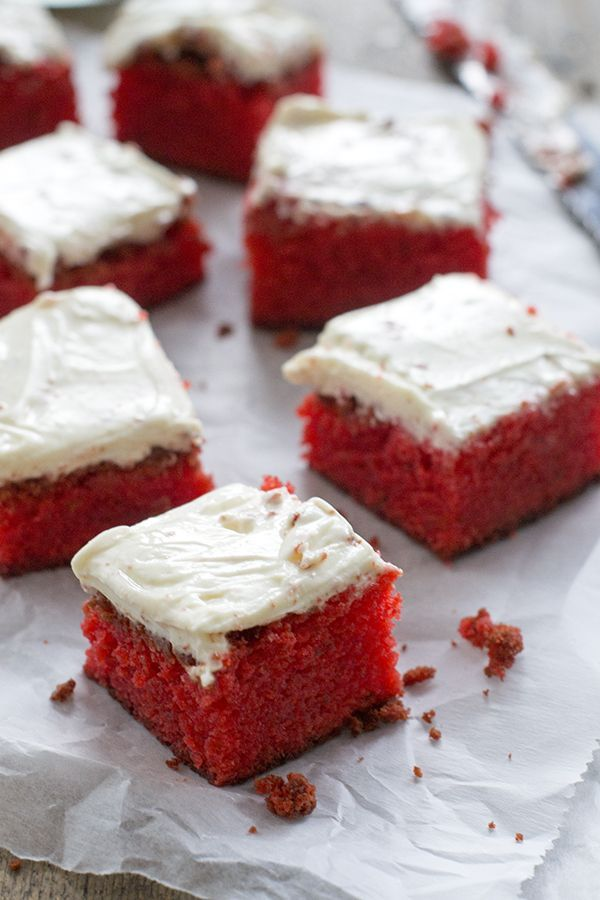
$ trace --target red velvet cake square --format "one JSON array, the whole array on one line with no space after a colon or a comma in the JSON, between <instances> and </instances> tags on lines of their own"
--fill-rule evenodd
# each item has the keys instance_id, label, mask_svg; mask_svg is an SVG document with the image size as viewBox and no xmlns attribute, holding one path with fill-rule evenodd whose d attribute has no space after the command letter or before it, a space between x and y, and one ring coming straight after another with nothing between
<instances>
[{"instance_id":1,"label":"red velvet cake square","mask_svg":"<svg viewBox=\"0 0 600 900\"><path fill-rule=\"evenodd\" d=\"M262 491L236 483L214 491L193 502L129 528L116 528L99 535L75 556L72 569L91 596L84 608L83 632L90 642L84 669L183 761L217 785L239 782L291 758L338 731L353 714L377 709L401 690L401 678L396 669L397 653L392 631L401 603L393 585L400 571L383 560L328 503L315 497L303 503L284 486Z\"/></svg>"},{"instance_id":2,"label":"red velvet cake square","mask_svg":"<svg viewBox=\"0 0 600 900\"><path fill-rule=\"evenodd\" d=\"M246 243L252 275L252 318L255 324L270 327L298 326L317 327L335 315L412 291L440 273L460 271L486 274L488 216L484 199L484 177L487 154L486 140L478 124L468 119L431 118L392 122L336 112L316 98L298 96L280 101L260 140L246 208Z\"/></svg>"},{"instance_id":3,"label":"red velvet cake square","mask_svg":"<svg viewBox=\"0 0 600 900\"><path fill-rule=\"evenodd\" d=\"M68 49L62 32L49 13L34 3L5 0L0 4L0 150L52 131L64 120L77 120L76 108Z\"/></svg>"},{"instance_id":4,"label":"red velvet cake square","mask_svg":"<svg viewBox=\"0 0 600 900\"><path fill-rule=\"evenodd\" d=\"M76 125L65 123L54 133L0 152L0 316L26 303L43 289L64 290L83 285L115 284L146 308L179 292L203 277L203 258L208 246L190 209L197 189L192 179L179 177L152 161L134 147L94 136Z\"/></svg>"},{"instance_id":5,"label":"red velvet cake square","mask_svg":"<svg viewBox=\"0 0 600 900\"><path fill-rule=\"evenodd\" d=\"M468 275L440 276L413 295L347 314L329 322L314 347L295 356L283 367L287 379L313 389L298 411L305 422L304 439L308 463L366 505L426 544L442 557L450 557L512 531L522 523L543 514L600 475L600 353L544 322L532 307L528 309L490 283Z\"/></svg>"},{"instance_id":6,"label":"red velvet cake square","mask_svg":"<svg viewBox=\"0 0 600 900\"><path fill-rule=\"evenodd\" d=\"M9 575L68 563L76 551L99 532L116 525L130 524L191 500L212 488L212 481L203 471L199 457L202 431L182 382L158 343L145 314L130 298L111 287L42 294L34 302L0 320L0 574Z\"/></svg>"},{"instance_id":7,"label":"red velvet cake square","mask_svg":"<svg viewBox=\"0 0 600 900\"><path fill-rule=\"evenodd\" d=\"M128 0L107 34L106 53L108 62L117 72L118 83L114 92L114 118L118 138L134 141L154 158L241 180L248 178L257 139L279 98L298 92L321 93L321 39L313 23L269 0L138 0Z\"/></svg>"}]
</instances>

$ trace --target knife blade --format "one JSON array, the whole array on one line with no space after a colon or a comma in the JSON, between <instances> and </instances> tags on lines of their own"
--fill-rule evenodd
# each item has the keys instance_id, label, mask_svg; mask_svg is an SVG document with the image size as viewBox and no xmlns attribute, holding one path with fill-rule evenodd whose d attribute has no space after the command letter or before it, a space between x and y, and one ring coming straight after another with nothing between
<instances>
[{"instance_id":1,"label":"knife blade","mask_svg":"<svg viewBox=\"0 0 600 900\"><path fill-rule=\"evenodd\" d=\"M570 115L572 100L571 92L539 59L530 44L506 29L496 29L493 46L497 48L501 64L497 71L487 65L484 56L476 51L482 46L482 41L471 41L462 25L456 0L391 0L392 4L417 36L427 42L431 49L434 30L440 23L455 24L465 37L461 42L455 35L445 54L442 39L433 55L446 76L460 85L484 107L488 115L501 116L508 126L513 139L524 157L544 178L575 222L582 227L600 249L600 152L572 121Z\"/></svg>"}]
</instances>

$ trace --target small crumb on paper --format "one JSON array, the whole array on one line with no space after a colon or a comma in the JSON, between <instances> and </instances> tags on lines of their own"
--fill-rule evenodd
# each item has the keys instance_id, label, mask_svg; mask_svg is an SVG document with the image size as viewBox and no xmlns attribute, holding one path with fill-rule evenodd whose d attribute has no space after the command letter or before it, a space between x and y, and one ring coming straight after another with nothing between
<instances>
[{"instance_id":1,"label":"small crumb on paper","mask_svg":"<svg viewBox=\"0 0 600 900\"><path fill-rule=\"evenodd\" d=\"M423 772L421 768L420 767L415 765L413 768L413 774L415 778L419 779L423 777Z\"/></svg>"},{"instance_id":2,"label":"small crumb on paper","mask_svg":"<svg viewBox=\"0 0 600 900\"><path fill-rule=\"evenodd\" d=\"M174 757L165 760L165 765L173 770L178 771L180 767L180 760Z\"/></svg>"},{"instance_id":3,"label":"small crumb on paper","mask_svg":"<svg viewBox=\"0 0 600 900\"><path fill-rule=\"evenodd\" d=\"M432 710L427 711L422 714L422 718L426 723L431 724L431 723L435 717L436 713L434 709L430 709Z\"/></svg>"},{"instance_id":4,"label":"small crumb on paper","mask_svg":"<svg viewBox=\"0 0 600 900\"><path fill-rule=\"evenodd\" d=\"M406 688L431 679L435 677L436 671L435 667L429 666L420 666L407 670L403 675L403 682Z\"/></svg>"},{"instance_id":5,"label":"small crumb on paper","mask_svg":"<svg viewBox=\"0 0 600 900\"><path fill-rule=\"evenodd\" d=\"M494 831L496 829L496 825L494 821L490 821L488 824L488 828L490 831Z\"/></svg>"},{"instance_id":6,"label":"small crumb on paper","mask_svg":"<svg viewBox=\"0 0 600 900\"><path fill-rule=\"evenodd\" d=\"M8 863L8 867L11 871L16 872L20 870L22 866L22 860L16 857L12 857Z\"/></svg>"},{"instance_id":7,"label":"small crumb on paper","mask_svg":"<svg viewBox=\"0 0 600 900\"><path fill-rule=\"evenodd\" d=\"M524 648L522 633L518 627L502 623L494 624L488 611L484 608L480 608L476 616L465 617L460 621L458 630L462 637L476 647L487 650L488 656L488 664L484 669L484 673L489 677L495 676L503 680L507 670L513 666L516 657Z\"/></svg>"},{"instance_id":8,"label":"small crumb on paper","mask_svg":"<svg viewBox=\"0 0 600 900\"><path fill-rule=\"evenodd\" d=\"M315 787L302 773L288 773L286 782L282 777L275 775L266 776L255 780L255 788L258 793L265 796L265 800L267 807L272 814L282 818L292 819L308 816L315 810L317 804Z\"/></svg>"},{"instance_id":9,"label":"small crumb on paper","mask_svg":"<svg viewBox=\"0 0 600 900\"><path fill-rule=\"evenodd\" d=\"M253 825L248 828L248 834L257 834L258 832L257 826Z\"/></svg>"},{"instance_id":10,"label":"small crumb on paper","mask_svg":"<svg viewBox=\"0 0 600 900\"><path fill-rule=\"evenodd\" d=\"M72 697L74 691L76 686L76 682L74 679L70 679L62 683L58 684L50 696L51 701L63 703Z\"/></svg>"},{"instance_id":11,"label":"small crumb on paper","mask_svg":"<svg viewBox=\"0 0 600 900\"><path fill-rule=\"evenodd\" d=\"M409 718L411 710L405 706L399 698L389 700L379 707L357 712L348 718L347 724L353 736L357 736L365 732L373 731L382 725L386 724L390 724L401 721L405 721Z\"/></svg>"},{"instance_id":12,"label":"small crumb on paper","mask_svg":"<svg viewBox=\"0 0 600 900\"><path fill-rule=\"evenodd\" d=\"M515 841L518 843L522 843L524 839L524 837L522 833L518 832L515 835Z\"/></svg>"},{"instance_id":13,"label":"small crumb on paper","mask_svg":"<svg viewBox=\"0 0 600 900\"><path fill-rule=\"evenodd\" d=\"M437 742L441 739L442 735L441 731L437 727L432 727L429 731L429 737L432 741Z\"/></svg>"}]
</instances>

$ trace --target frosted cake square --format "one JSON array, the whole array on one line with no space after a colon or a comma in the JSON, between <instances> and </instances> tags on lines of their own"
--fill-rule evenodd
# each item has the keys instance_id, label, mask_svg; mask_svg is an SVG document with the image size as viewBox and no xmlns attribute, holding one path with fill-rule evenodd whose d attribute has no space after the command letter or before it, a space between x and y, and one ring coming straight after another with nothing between
<instances>
[{"instance_id":1,"label":"frosted cake square","mask_svg":"<svg viewBox=\"0 0 600 900\"><path fill-rule=\"evenodd\" d=\"M304 442L309 464L382 516L427 544L442 557L449 557L512 531L524 521L538 517L600 475L600 353L545 322L532 307L527 308L493 284L468 275L440 276L412 295L341 316L328 323L314 347L295 356L283 368L288 380L313 389L298 410L305 423Z\"/></svg>"},{"instance_id":2,"label":"frosted cake square","mask_svg":"<svg viewBox=\"0 0 600 900\"><path fill-rule=\"evenodd\" d=\"M401 678L396 669L397 652L392 630L401 608L394 586L399 570L382 559L334 508L318 497L302 502L284 486L260 490L237 483L216 490L188 504L129 528L116 528L99 535L74 557L73 570L91 597L84 606L83 632L90 642L84 669L183 761L218 785L241 781L300 753L339 730L353 713L375 711L401 690Z\"/></svg>"},{"instance_id":3,"label":"frosted cake square","mask_svg":"<svg viewBox=\"0 0 600 900\"><path fill-rule=\"evenodd\" d=\"M118 14L106 37L106 59L117 72L118 82L114 94L114 116L118 138L137 142L152 157L245 181L248 176L258 136L279 98L299 92L320 94L321 88L322 41L314 23L270 0L129 0Z\"/></svg>"},{"instance_id":4,"label":"frosted cake square","mask_svg":"<svg viewBox=\"0 0 600 900\"><path fill-rule=\"evenodd\" d=\"M454 272L486 273L489 212L484 198L488 143L478 123L467 118L425 117L395 121L337 111L315 97L297 96L280 101L261 138L246 203L246 242L252 276L251 311L255 325L318 327L335 315L409 292L429 281L436 274Z\"/></svg>"},{"instance_id":5,"label":"frosted cake square","mask_svg":"<svg viewBox=\"0 0 600 900\"><path fill-rule=\"evenodd\" d=\"M75 552L95 534L114 525L131 523L186 502L212 487L212 480L204 473L198 456L203 432L183 383L159 345L144 312L134 301L115 289L90 287L40 295L36 300L0 321L0 574L9 575L68 563Z\"/></svg>"},{"instance_id":6,"label":"frosted cake square","mask_svg":"<svg viewBox=\"0 0 600 900\"><path fill-rule=\"evenodd\" d=\"M203 277L203 257L208 247L191 210L197 187L191 179L178 176L144 156L138 149L93 135L77 125L65 123L55 132L0 152L0 316L31 300L43 289L63 290L82 285L114 284L146 308L175 294Z\"/></svg>"},{"instance_id":7,"label":"frosted cake square","mask_svg":"<svg viewBox=\"0 0 600 900\"><path fill-rule=\"evenodd\" d=\"M0 150L54 130L59 123L66 120L77 120L76 103L72 80L70 55L65 37L59 25L46 10L34 3L24 3L17 0L3 0L0 4Z\"/></svg>"}]
</instances>

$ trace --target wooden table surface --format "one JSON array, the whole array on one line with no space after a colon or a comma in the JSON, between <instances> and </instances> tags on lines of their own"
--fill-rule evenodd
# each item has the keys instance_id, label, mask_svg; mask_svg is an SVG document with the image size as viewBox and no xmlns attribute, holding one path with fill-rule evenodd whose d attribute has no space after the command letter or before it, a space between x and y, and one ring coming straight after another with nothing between
<instances>
[{"instance_id":1,"label":"wooden table surface","mask_svg":"<svg viewBox=\"0 0 600 900\"><path fill-rule=\"evenodd\" d=\"M331 57L337 60L405 77L435 78L436 74L423 49L412 37L391 9L388 0L288 0L288 4L299 8L313 15L321 21L328 39ZM178 900L189 897L187 893L171 890L139 876L125 875L100 876L69 873L45 863L24 860L18 871L13 871L9 864L13 857L6 851L0 850L0 900L116 900ZM101 31L114 13L114 7L101 9L72 11L59 14L66 25L74 24ZM523 0L522 8L537 6L534 0Z\"/></svg>"}]
</instances>

